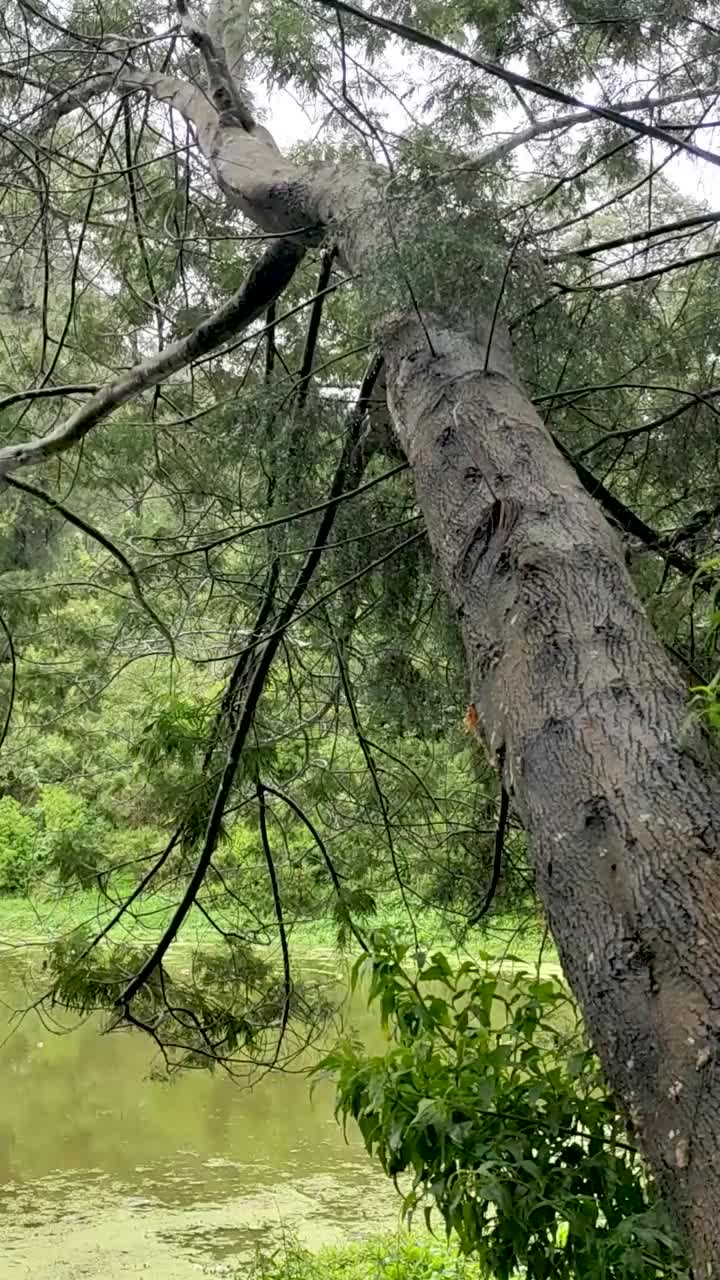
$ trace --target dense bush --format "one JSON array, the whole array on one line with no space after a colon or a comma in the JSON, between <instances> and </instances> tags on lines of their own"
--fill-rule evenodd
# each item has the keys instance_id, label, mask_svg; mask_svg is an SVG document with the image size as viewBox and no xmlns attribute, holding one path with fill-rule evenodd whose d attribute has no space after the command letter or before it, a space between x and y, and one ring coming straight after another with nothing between
<instances>
[{"instance_id":1,"label":"dense bush","mask_svg":"<svg viewBox=\"0 0 720 1280\"><path fill-rule=\"evenodd\" d=\"M38 830L36 824L13 797L7 795L0 798L0 894L14 894L26 892L36 871L37 859Z\"/></svg>"},{"instance_id":2,"label":"dense bush","mask_svg":"<svg viewBox=\"0 0 720 1280\"><path fill-rule=\"evenodd\" d=\"M469 960L454 969L443 954L412 954L385 931L372 937L371 952L356 964L352 982L369 977L369 1002L377 1004L392 1041L383 1055L373 1056L352 1039L340 1043L321 1066L336 1081L338 1114L356 1120L368 1150L391 1178L405 1178L404 1214L439 1212L445 1227L493 1280L510 1280L519 1273L531 1280L640 1280L686 1276L685 1261L638 1152L631 1145L573 1005L559 981L522 972L506 976Z\"/></svg>"},{"instance_id":3,"label":"dense bush","mask_svg":"<svg viewBox=\"0 0 720 1280\"><path fill-rule=\"evenodd\" d=\"M94 882L107 861L106 847L109 833L108 824L96 815L84 797L60 785L53 784L42 787L39 806L43 827L41 845L44 861L61 883L72 883L84 887Z\"/></svg>"},{"instance_id":4,"label":"dense bush","mask_svg":"<svg viewBox=\"0 0 720 1280\"><path fill-rule=\"evenodd\" d=\"M23 894L42 888L50 890L57 885L82 888L102 880L105 875L114 870L125 876L163 846L165 838L159 828L147 825L141 826L116 825L81 794L58 784L40 786L38 802L30 806L22 806L17 799L8 795L0 798L0 895Z\"/></svg>"}]
</instances>

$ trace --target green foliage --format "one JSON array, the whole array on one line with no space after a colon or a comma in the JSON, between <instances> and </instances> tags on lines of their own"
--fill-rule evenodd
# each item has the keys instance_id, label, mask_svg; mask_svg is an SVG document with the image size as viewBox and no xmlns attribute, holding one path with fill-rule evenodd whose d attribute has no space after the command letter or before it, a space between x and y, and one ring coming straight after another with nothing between
<instances>
[{"instance_id":1,"label":"green foliage","mask_svg":"<svg viewBox=\"0 0 720 1280\"><path fill-rule=\"evenodd\" d=\"M39 809L43 826L40 842L44 861L49 869L53 870L62 884L75 884L84 887L93 882L108 864L107 844L109 835L108 825L92 811L91 807L82 795L57 784L49 784L41 787Z\"/></svg>"},{"instance_id":2,"label":"green foliage","mask_svg":"<svg viewBox=\"0 0 720 1280\"><path fill-rule=\"evenodd\" d=\"M338 1248L326 1247L314 1253L292 1242L286 1242L272 1254L259 1254L252 1269L238 1273L238 1280L481 1280L482 1273L476 1263L462 1256L452 1247L436 1241L399 1236L379 1237Z\"/></svg>"},{"instance_id":3,"label":"green foliage","mask_svg":"<svg viewBox=\"0 0 720 1280\"><path fill-rule=\"evenodd\" d=\"M566 990L557 980L521 972L506 976L467 960L454 969L443 953L413 955L385 931L373 934L371 951L354 965L353 983L369 980L368 1001L379 1007L382 1023L391 1033L391 1044L382 1056L369 1055L358 1042L343 1040L325 1059L320 1070L336 1081L338 1115L356 1120L368 1150L391 1178L410 1178L402 1203L405 1215L437 1210L463 1251L476 1257L485 1276L508 1280L519 1271L532 1280L588 1280L637 1280L686 1275L682 1254L637 1152L630 1144Z\"/></svg>"},{"instance_id":4,"label":"green foliage","mask_svg":"<svg viewBox=\"0 0 720 1280\"><path fill-rule=\"evenodd\" d=\"M13 797L7 795L0 798L0 893L15 894L26 892L37 869L38 828L36 824Z\"/></svg>"},{"instance_id":5,"label":"green foliage","mask_svg":"<svg viewBox=\"0 0 720 1280\"><path fill-rule=\"evenodd\" d=\"M190 969L155 969L136 995L129 1018L135 1026L151 1029L158 1043L165 1043L164 1064L167 1071L180 1068L214 1070L218 1063L232 1058L240 1049L252 1053L262 1062L273 1053L279 1031L291 1016L312 1035L331 1012L319 989L297 983L288 989L274 965L237 939L229 939L226 948L200 951L192 956ZM109 1027L124 1025L125 1010L120 999L128 983L128 944L97 945L96 930L81 925L55 942L48 951L47 969L52 978L54 999L80 1013L109 1012ZM149 958L153 946L146 945L133 949L133 969L141 967Z\"/></svg>"},{"instance_id":6,"label":"green foliage","mask_svg":"<svg viewBox=\"0 0 720 1280\"><path fill-rule=\"evenodd\" d=\"M191 765L205 740L207 713L203 706L185 697L175 694L166 697L160 705L156 714L143 728L136 746L137 755L152 770L168 760L183 765Z\"/></svg>"},{"instance_id":7,"label":"green foliage","mask_svg":"<svg viewBox=\"0 0 720 1280\"><path fill-rule=\"evenodd\" d=\"M716 676L705 685L691 686L691 692L690 711L703 720L713 731L720 731L720 671Z\"/></svg>"},{"instance_id":8,"label":"green foliage","mask_svg":"<svg viewBox=\"0 0 720 1280\"><path fill-rule=\"evenodd\" d=\"M598 256L592 245L702 212L702 197L673 187L664 149L600 120L523 137L565 107L522 95L471 67L404 44L366 23L287 0L228 15L227 34L244 43L242 73L290 91L270 105L299 165L381 162L356 216L376 231L377 257L357 283L339 259L323 311L305 411L297 395L319 265L311 250L276 308L272 342L254 329L125 404L55 465L38 468L37 483L117 546L138 575L36 497L7 494L0 521L3 616L15 638L16 670L0 635L0 701L16 700L1 763L7 798L0 819L0 893L61 887L74 918L110 919L178 828L184 834L97 956L77 959L91 938L55 955L59 996L78 1009L108 1006L148 952L127 953L126 938L149 940L170 920L196 863L250 671L234 664L273 629L319 527L297 511L325 503L346 435L346 417L384 315L428 305L466 317L494 310L512 325L519 374L553 435L659 534L653 550L627 542L634 575L663 641L701 665L691 711L720 728L715 649L718 603L666 562L661 549L676 545L695 562L717 555L717 518L686 534L693 514L718 512L716 258L629 284L626 277L681 265L681 255L714 251L713 224L692 229L692 240L649 236ZM285 791L321 832L324 850L277 796L269 800L268 835L293 956L300 937L346 942L373 918L397 922L406 901L431 906L433 927L461 937L491 875L498 783L460 730L466 698L459 634L424 541L400 542L420 522L410 473L391 476L384 445L347 484L384 479L337 506L336 524L259 699L195 914L218 951L168 994L199 1020L180 1026L151 986L141 993L136 1010L195 1061L204 1057L198 1023L221 1051L263 1041L288 1010L277 977L250 962L249 941L279 936L265 854L258 837L255 780ZM105 60L101 36L130 37L129 61L202 84L202 67L157 0L66 5L60 46L48 6L8 2L6 76L0 83L3 144L0 383L3 445L55 430L86 394L66 388L111 383L226 301L263 250L257 231L213 186L178 113L141 95L75 100ZM417 1179L410 1210L427 1194L461 1238L498 1261L495 1280L522 1255L529 1275L550 1267L642 1276L673 1249L648 1235L660 1219L637 1157L624 1149L592 1055L573 1037L571 1009L544 986L491 987L473 971L449 979L438 960L442 994L392 988L390 966L376 995L397 1035L390 1055L367 1079L355 1062L370 1145ZM408 0L380 8L458 45L584 95L589 80L617 103L650 93L667 101L669 129L700 123L701 92L717 78L717 34L676 2L644 21L638 4L567 0L536 8L517 0ZM495 908L526 907L533 890L523 834L509 831ZM175 637L174 655L132 589L138 585ZM353 719L338 676L341 647L358 714ZM293 135L293 96L312 121L301 140ZM569 1044L552 1040L556 1013Z\"/></svg>"}]
</instances>

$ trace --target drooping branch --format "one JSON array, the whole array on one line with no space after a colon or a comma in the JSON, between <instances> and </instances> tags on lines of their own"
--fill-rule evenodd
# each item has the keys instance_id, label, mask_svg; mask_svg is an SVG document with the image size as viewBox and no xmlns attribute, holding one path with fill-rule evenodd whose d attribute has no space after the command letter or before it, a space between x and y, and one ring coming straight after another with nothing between
<instances>
[{"instance_id":1,"label":"drooping branch","mask_svg":"<svg viewBox=\"0 0 720 1280\"><path fill-rule=\"evenodd\" d=\"M256 785L256 794L258 802L259 830L270 883L275 915L278 927L283 965L284 997L276 1050L278 1056L287 1027L290 1010L290 1003L293 986L292 982L289 949L281 896L278 879L267 828L267 807L265 799L265 788L259 779Z\"/></svg>"},{"instance_id":2,"label":"drooping branch","mask_svg":"<svg viewBox=\"0 0 720 1280\"><path fill-rule=\"evenodd\" d=\"M250 326L286 288L304 254L303 245L279 238L268 247L254 266L242 286L213 314L186 337L172 344L103 387L67 419L43 437L0 449L0 477L64 452L83 438L98 424L122 404L188 365L199 356L216 349L223 341Z\"/></svg>"},{"instance_id":3,"label":"drooping branch","mask_svg":"<svg viewBox=\"0 0 720 1280\"><path fill-rule=\"evenodd\" d=\"M248 685L206 826L205 837L194 869L182 897L162 937L116 1003L127 1017L131 1001L162 961L187 916L207 873L216 845L228 801L247 740L274 660L287 626L300 616L298 607L312 581L334 523L337 512L337 505L327 505L320 520L313 545L308 552L272 630L252 646L261 650ZM344 446L335 471L329 494L331 500L338 497L345 488L356 457L356 448L377 374L377 360L373 360L363 383L356 405L349 415Z\"/></svg>"},{"instance_id":4,"label":"drooping branch","mask_svg":"<svg viewBox=\"0 0 720 1280\"><path fill-rule=\"evenodd\" d=\"M16 653L12 634L1 613L0 615L0 629L4 633L7 652L10 661L11 673L9 694L6 701L4 721L0 733L0 750L6 739L11 723L16 693L17 677L17 666Z\"/></svg>"}]
</instances>

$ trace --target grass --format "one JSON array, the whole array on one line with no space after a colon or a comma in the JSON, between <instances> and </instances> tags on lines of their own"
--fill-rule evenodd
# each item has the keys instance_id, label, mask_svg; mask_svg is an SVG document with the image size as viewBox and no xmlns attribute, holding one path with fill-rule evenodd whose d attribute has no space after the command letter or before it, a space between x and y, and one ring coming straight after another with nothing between
<instances>
[{"instance_id":1,"label":"grass","mask_svg":"<svg viewBox=\"0 0 720 1280\"><path fill-rule=\"evenodd\" d=\"M41 945L58 938L84 924L97 931L111 920L117 908L94 890L76 891L69 893L37 894L31 897L0 897L0 946ZM534 922L507 916L493 921L485 933L472 932L464 942L463 954L482 952L499 964L509 956L529 964L536 963L541 944L541 931ZM130 945L143 945L157 940L169 922L177 903L177 895L158 893L133 916L125 916L113 930L113 937ZM296 955L319 956L337 954L337 926L331 918L295 922L287 926L291 944ZM424 909L417 917L416 925L421 942L455 955L459 947L440 911ZM195 906L190 912L178 938L179 943L209 946L220 942L220 934ZM380 913L373 924L390 925L407 932L407 920L401 911L390 908ZM221 927L232 930L238 926L230 912L225 913L221 908L213 908L213 917ZM543 952L543 963L556 963L557 958L553 948L547 944ZM270 942L276 941L277 935L270 929Z\"/></svg>"},{"instance_id":2,"label":"grass","mask_svg":"<svg viewBox=\"0 0 720 1280\"><path fill-rule=\"evenodd\" d=\"M237 1280L482 1280L483 1276L477 1263L462 1257L452 1246L433 1240L406 1235L376 1237L341 1247L325 1247L314 1253L293 1243L285 1243L272 1255L259 1255L255 1262L236 1272Z\"/></svg>"}]
</instances>

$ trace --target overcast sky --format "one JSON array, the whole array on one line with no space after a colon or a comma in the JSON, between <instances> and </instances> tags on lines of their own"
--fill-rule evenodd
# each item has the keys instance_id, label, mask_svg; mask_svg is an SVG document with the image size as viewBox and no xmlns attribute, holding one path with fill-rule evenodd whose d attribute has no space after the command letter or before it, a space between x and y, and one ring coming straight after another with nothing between
<instances>
[{"instance_id":1,"label":"overcast sky","mask_svg":"<svg viewBox=\"0 0 720 1280\"><path fill-rule=\"evenodd\" d=\"M274 91L270 99L263 85L255 85L254 91L255 100L280 148L285 149L300 141L309 141L322 132L323 120L327 119L331 108L321 101L315 108L312 118L292 94L284 90ZM663 173L689 198L713 208L720 208L720 166L683 154L670 161ZM418 98L429 88L424 70L413 50L394 41L385 51L384 58L391 71L396 71L405 78L415 70ZM378 102L386 127L394 133L402 133L408 124L408 115L393 97L387 96ZM695 139L705 149L720 152L720 128L701 130ZM567 110L528 95L538 116L545 117ZM587 85L579 96L590 102L598 99L598 85ZM519 114L517 119L507 117L506 127L509 131L526 123L525 118ZM516 166L521 169L523 162L533 165L530 154L519 150L516 159ZM662 143L656 142L653 149L656 163L665 150ZM686 118L690 118L693 104L689 103L677 107ZM527 70L518 64L517 70ZM483 141L478 138L478 150ZM498 118L498 125L504 123Z\"/></svg>"}]
</instances>

